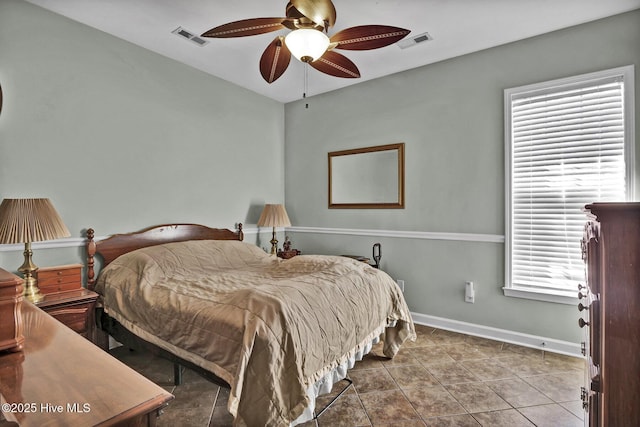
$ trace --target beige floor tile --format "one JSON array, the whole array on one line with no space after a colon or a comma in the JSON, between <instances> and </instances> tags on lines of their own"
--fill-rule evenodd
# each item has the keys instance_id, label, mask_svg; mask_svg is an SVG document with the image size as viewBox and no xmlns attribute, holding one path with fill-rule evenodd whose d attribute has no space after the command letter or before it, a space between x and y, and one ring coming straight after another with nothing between
<instances>
[{"instance_id":1,"label":"beige floor tile","mask_svg":"<svg viewBox=\"0 0 640 427\"><path fill-rule=\"evenodd\" d=\"M426 427L426 426L425 422L419 419L415 419L411 420L403 420L395 422L381 424L377 424L373 427Z\"/></svg>"},{"instance_id":2,"label":"beige floor tile","mask_svg":"<svg viewBox=\"0 0 640 427\"><path fill-rule=\"evenodd\" d=\"M474 345L470 345L466 343L459 344L455 344L443 346L446 353L450 356L457 361L468 360L487 359L489 356L482 351L481 347Z\"/></svg>"},{"instance_id":3,"label":"beige floor tile","mask_svg":"<svg viewBox=\"0 0 640 427\"><path fill-rule=\"evenodd\" d=\"M565 402L559 403L559 404L577 417L582 420L584 420L586 413L584 408L583 407L583 403L581 400L577 400L579 401Z\"/></svg>"},{"instance_id":4,"label":"beige floor tile","mask_svg":"<svg viewBox=\"0 0 640 427\"><path fill-rule=\"evenodd\" d=\"M385 391L360 394L359 395L368 416L374 426L394 423L403 421L416 420L420 419L419 415L411 404L400 390L392 390L390 391Z\"/></svg>"},{"instance_id":5,"label":"beige floor tile","mask_svg":"<svg viewBox=\"0 0 640 427\"><path fill-rule=\"evenodd\" d=\"M485 412L505 409L509 409L512 407L496 393L483 383L477 382L478 383L456 384L444 386L460 404L470 413Z\"/></svg>"},{"instance_id":6,"label":"beige floor tile","mask_svg":"<svg viewBox=\"0 0 640 427\"><path fill-rule=\"evenodd\" d=\"M233 417L225 408L221 407L215 407L213 412L209 426L214 427L231 427L233 424ZM186 425L181 423L179 418L177 418L178 422L171 424L166 424L167 427L172 427L182 425ZM197 424L190 424L190 426L195 427ZM204 424L200 426L208 426ZM162 416L158 419L161 420Z\"/></svg>"},{"instance_id":7,"label":"beige floor tile","mask_svg":"<svg viewBox=\"0 0 640 427\"><path fill-rule=\"evenodd\" d=\"M492 380L515 378L516 374L510 369L500 362L500 359L484 359L480 360L464 360L459 363L467 369L478 378L483 381Z\"/></svg>"},{"instance_id":8,"label":"beige floor tile","mask_svg":"<svg viewBox=\"0 0 640 427\"><path fill-rule=\"evenodd\" d=\"M515 409L507 409L507 410L484 412L473 414L473 416L482 426L489 427L536 427L528 419Z\"/></svg>"},{"instance_id":9,"label":"beige floor tile","mask_svg":"<svg viewBox=\"0 0 640 427\"><path fill-rule=\"evenodd\" d=\"M445 330L437 329L429 336L429 339L437 343L442 344L450 344L463 343L468 337L467 335L455 332Z\"/></svg>"},{"instance_id":10,"label":"beige floor tile","mask_svg":"<svg viewBox=\"0 0 640 427\"><path fill-rule=\"evenodd\" d=\"M473 336L469 336L464 342L470 345L474 345L485 348L494 348L498 350L502 351L502 349L506 344L502 342L486 338Z\"/></svg>"},{"instance_id":11,"label":"beige floor tile","mask_svg":"<svg viewBox=\"0 0 640 427\"><path fill-rule=\"evenodd\" d=\"M549 398L520 378L513 378L502 380L485 382L485 384L498 394L503 399L515 408L553 403Z\"/></svg>"},{"instance_id":12,"label":"beige floor tile","mask_svg":"<svg viewBox=\"0 0 640 427\"><path fill-rule=\"evenodd\" d=\"M413 406L423 419L454 415L461 415L466 414L466 410L460 404L443 386L436 386L434 387L428 387L404 390L405 394Z\"/></svg>"},{"instance_id":13,"label":"beige floor tile","mask_svg":"<svg viewBox=\"0 0 640 427\"><path fill-rule=\"evenodd\" d=\"M427 346L436 345L436 343L429 338L429 335L422 333L417 333L416 341L412 342L413 341L407 341L403 344L403 348L410 348Z\"/></svg>"},{"instance_id":14,"label":"beige floor tile","mask_svg":"<svg viewBox=\"0 0 640 427\"><path fill-rule=\"evenodd\" d=\"M523 356L514 355L512 356L498 358L501 364L502 364L519 376L533 376L545 374L549 372L549 367L541 356L540 357L528 355L530 356L523 355Z\"/></svg>"},{"instance_id":15,"label":"beige floor tile","mask_svg":"<svg viewBox=\"0 0 640 427\"><path fill-rule=\"evenodd\" d=\"M324 412L318 418L318 423L320 426L343 427L353 427L372 426L359 398L355 393L351 394L342 396L337 400ZM317 404L320 410L329 403L330 399L318 399Z\"/></svg>"},{"instance_id":16,"label":"beige floor tile","mask_svg":"<svg viewBox=\"0 0 640 427\"><path fill-rule=\"evenodd\" d=\"M436 328L429 326L419 324L415 324L415 330L417 335L430 335L437 330Z\"/></svg>"},{"instance_id":17,"label":"beige floor tile","mask_svg":"<svg viewBox=\"0 0 640 427\"><path fill-rule=\"evenodd\" d=\"M531 356L538 357L542 357L544 353L542 350L521 346L515 344L505 343L502 350L516 354L521 355Z\"/></svg>"},{"instance_id":18,"label":"beige floor tile","mask_svg":"<svg viewBox=\"0 0 640 427\"><path fill-rule=\"evenodd\" d=\"M548 372L563 372L580 371L584 371L586 362L583 358L569 356L557 354L546 352L543 358L544 358L545 363L548 367Z\"/></svg>"},{"instance_id":19,"label":"beige floor tile","mask_svg":"<svg viewBox=\"0 0 640 427\"><path fill-rule=\"evenodd\" d=\"M228 402L229 397L230 389L222 387L221 387L217 398L215 404L216 408L218 406L226 407Z\"/></svg>"},{"instance_id":20,"label":"beige floor tile","mask_svg":"<svg viewBox=\"0 0 640 427\"><path fill-rule=\"evenodd\" d=\"M542 375L524 378L525 381L540 391L551 399L556 402L565 402L574 401L580 399L580 389L583 384L583 378L575 373L561 373L557 374Z\"/></svg>"},{"instance_id":21,"label":"beige floor tile","mask_svg":"<svg viewBox=\"0 0 640 427\"><path fill-rule=\"evenodd\" d=\"M435 364L426 366L427 370L443 385L476 382L480 380L462 365L454 362Z\"/></svg>"},{"instance_id":22,"label":"beige floor tile","mask_svg":"<svg viewBox=\"0 0 640 427\"><path fill-rule=\"evenodd\" d=\"M356 363L352 370L369 369L377 369L383 367L382 361L387 359L383 357L375 354L370 353L365 355L361 361L356 362Z\"/></svg>"},{"instance_id":23,"label":"beige floor tile","mask_svg":"<svg viewBox=\"0 0 640 427\"><path fill-rule=\"evenodd\" d=\"M402 348L391 360L385 357L380 358L381 363L385 366L400 365L414 365L418 364L418 362L412 353L411 349L406 348Z\"/></svg>"},{"instance_id":24,"label":"beige floor tile","mask_svg":"<svg viewBox=\"0 0 640 427\"><path fill-rule=\"evenodd\" d=\"M428 387L438 385L438 381L421 365L404 365L402 366L393 366L387 367L387 370L401 389L407 388Z\"/></svg>"},{"instance_id":25,"label":"beige floor tile","mask_svg":"<svg viewBox=\"0 0 640 427\"><path fill-rule=\"evenodd\" d=\"M583 427L584 425L583 421L564 408L557 404L553 404L549 405L545 405L517 409L534 424L538 427Z\"/></svg>"},{"instance_id":26,"label":"beige floor tile","mask_svg":"<svg viewBox=\"0 0 640 427\"><path fill-rule=\"evenodd\" d=\"M353 371L349 372L349 376L353 381L353 385L358 393L367 393L375 391L380 391L396 389L399 387L386 369L381 368L379 369L372 369Z\"/></svg>"},{"instance_id":27,"label":"beige floor tile","mask_svg":"<svg viewBox=\"0 0 640 427\"><path fill-rule=\"evenodd\" d=\"M446 346L438 345L434 346L419 347L413 348L408 350L415 360L426 366L446 362L455 362L455 360L448 354L446 350Z\"/></svg>"},{"instance_id":28,"label":"beige floor tile","mask_svg":"<svg viewBox=\"0 0 640 427\"><path fill-rule=\"evenodd\" d=\"M157 427L172 427L180 425L201 426L208 426L211 418L211 415L213 411L211 405L205 412L202 408L182 408L172 411L167 411L157 419ZM215 424L217 426L225 426L223 425L231 426L232 418L229 418L227 421Z\"/></svg>"},{"instance_id":29,"label":"beige floor tile","mask_svg":"<svg viewBox=\"0 0 640 427\"><path fill-rule=\"evenodd\" d=\"M430 418L426 420L426 426L429 427L479 427L480 425L471 415L465 414L467 415L460 415L444 417Z\"/></svg>"}]
</instances>

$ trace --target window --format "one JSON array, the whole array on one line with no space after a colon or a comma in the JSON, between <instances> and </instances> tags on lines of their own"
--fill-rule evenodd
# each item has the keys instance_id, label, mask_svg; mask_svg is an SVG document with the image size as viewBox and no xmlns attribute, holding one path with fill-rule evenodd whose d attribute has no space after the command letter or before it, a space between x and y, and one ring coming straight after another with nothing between
<instances>
[{"instance_id":1,"label":"window","mask_svg":"<svg viewBox=\"0 0 640 427\"><path fill-rule=\"evenodd\" d=\"M506 190L506 276L505 295L557 302L575 303L578 284L584 281L584 264L581 258L580 242L586 218L582 208L591 202L624 201L632 197L634 142L633 113L633 65L571 78L505 90Z\"/></svg>"}]
</instances>

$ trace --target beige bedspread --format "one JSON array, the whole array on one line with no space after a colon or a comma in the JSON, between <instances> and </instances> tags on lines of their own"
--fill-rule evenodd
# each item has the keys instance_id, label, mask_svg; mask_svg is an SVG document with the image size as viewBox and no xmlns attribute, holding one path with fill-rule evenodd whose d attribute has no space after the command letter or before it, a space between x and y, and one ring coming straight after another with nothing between
<instances>
[{"instance_id":1,"label":"beige bedspread","mask_svg":"<svg viewBox=\"0 0 640 427\"><path fill-rule=\"evenodd\" d=\"M392 358L406 339L416 336L408 308L398 287L388 275L365 264L345 257L321 256L298 256L286 261L270 256L254 245L236 241L208 241L173 243L141 249L119 257L100 273L96 289L102 295L105 310L131 331L216 374L231 386L228 409L235 417L235 425L262 426L288 426L309 404L306 389L384 331L386 326L395 321L393 328L386 328L384 354Z\"/></svg>"}]
</instances>

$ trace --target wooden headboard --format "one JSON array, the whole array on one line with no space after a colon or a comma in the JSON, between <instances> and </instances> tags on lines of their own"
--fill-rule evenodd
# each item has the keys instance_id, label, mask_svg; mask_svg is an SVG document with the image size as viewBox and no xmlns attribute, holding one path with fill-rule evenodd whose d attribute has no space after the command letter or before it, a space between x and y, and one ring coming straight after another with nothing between
<instances>
[{"instance_id":1,"label":"wooden headboard","mask_svg":"<svg viewBox=\"0 0 640 427\"><path fill-rule=\"evenodd\" d=\"M87 286L90 290L94 289L96 279L95 270L95 256L100 255L103 261L102 269L121 255L145 247L153 246L167 243L194 240L243 240L242 224L239 222L237 232L226 229L211 228L196 224L168 224L150 227L136 232L112 235L111 237L95 242L94 230L90 227L87 231Z\"/></svg>"}]
</instances>

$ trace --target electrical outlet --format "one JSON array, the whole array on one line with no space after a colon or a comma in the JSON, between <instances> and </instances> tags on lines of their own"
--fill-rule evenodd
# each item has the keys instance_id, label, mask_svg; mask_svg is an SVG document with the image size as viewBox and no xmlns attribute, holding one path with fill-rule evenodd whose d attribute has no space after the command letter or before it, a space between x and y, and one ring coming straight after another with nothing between
<instances>
[{"instance_id":1,"label":"electrical outlet","mask_svg":"<svg viewBox=\"0 0 640 427\"><path fill-rule=\"evenodd\" d=\"M400 288L403 293L405 289L405 285L404 280L397 280L397 283Z\"/></svg>"},{"instance_id":2,"label":"electrical outlet","mask_svg":"<svg viewBox=\"0 0 640 427\"><path fill-rule=\"evenodd\" d=\"M465 282L465 302L470 303L474 303L475 301L475 292L474 283L470 281L466 281L468 282Z\"/></svg>"}]
</instances>

